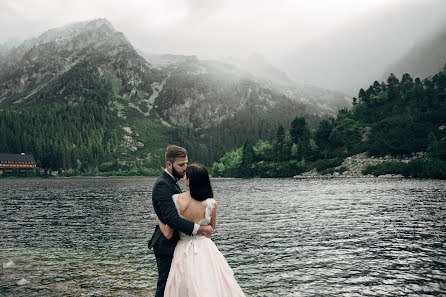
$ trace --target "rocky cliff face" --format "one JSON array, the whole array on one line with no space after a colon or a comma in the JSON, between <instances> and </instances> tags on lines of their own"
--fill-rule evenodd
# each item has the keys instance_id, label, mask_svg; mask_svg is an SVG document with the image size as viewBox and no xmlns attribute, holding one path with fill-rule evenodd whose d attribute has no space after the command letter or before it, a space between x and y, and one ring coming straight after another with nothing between
<instances>
[{"instance_id":1,"label":"rocky cliff face","mask_svg":"<svg viewBox=\"0 0 446 297\"><path fill-rule=\"evenodd\" d=\"M100 75L108 76L115 84L121 92L121 96L130 95L138 90L148 97L152 92L150 84L155 81L161 79L162 75L158 70L152 68L134 49L122 33L115 31L111 23L104 19L100 19L87 22L77 23L48 31L36 38L28 40L19 45L8 50L3 56L0 67L0 102L9 103L26 103L30 95L39 92L51 81L56 80L79 64L94 65Z\"/></svg>"},{"instance_id":2,"label":"rocky cliff face","mask_svg":"<svg viewBox=\"0 0 446 297\"><path fill-rule=\"evenodd\" d=\"M366 153L361 153L346 158L341 165L335 167L335 172L324 174L319 173L316 169L303 173L294 177L295 178L321 178L344 177L373 177L373 175L363 175L363 171L368 167L380 164L384 162L402 162L407 163L414 159L422 157L424 153L419 153L415 155L410 158L392 158L391 156L379 157L368 156ZM385 177L404 177L401 175L386 175ZM345 170L340 170L343 168Z\"/></svg>"}]
</instances>

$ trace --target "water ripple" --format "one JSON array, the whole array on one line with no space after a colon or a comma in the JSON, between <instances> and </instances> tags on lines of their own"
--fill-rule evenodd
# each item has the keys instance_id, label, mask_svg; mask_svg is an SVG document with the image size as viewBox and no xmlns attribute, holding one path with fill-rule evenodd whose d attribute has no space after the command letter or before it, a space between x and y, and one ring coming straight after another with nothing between
<instances>
[{"instance_id":1,"label":"water ripple","mask_svg":"<svg viewBox=\"0 0 446 297\"><path fill-rule=\"evenodd\" d=\"M443 181L368 179L301 180L281 179L215 179L213 183L219 210L217 226L213 239L227 259L244 291L250 296L379 296L436 295L446 294L446 187ZM155 217L151 205L151 188L155 179L20 179L0 181L2 227L0 231L1 262L14 264L1 270L0 295L13 296L152 296L156 286L157 272L153 253L146 248L146 243L153 230ZM20 286L16 282L24 278L31 283Z\"/></svg>"}]
</instances>

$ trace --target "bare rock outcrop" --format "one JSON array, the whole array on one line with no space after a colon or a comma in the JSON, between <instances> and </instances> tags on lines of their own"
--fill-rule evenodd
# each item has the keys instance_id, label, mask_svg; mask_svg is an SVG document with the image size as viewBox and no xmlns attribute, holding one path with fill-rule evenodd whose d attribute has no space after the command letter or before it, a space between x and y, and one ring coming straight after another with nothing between
<instances>
[{"instance_id":1,"label":"bare rock outcrop","mask_svg":"<svg viewBox=\"0 0 446 297\"><path fill-rule=\"evenodd\" d=\"M373 177L373 175L363 175L363 170L370 166L377 165L384 162L403 162L407 163L412 160L423 156L419 154L415 155L411 158L397 159L389 156L381 157L368 156L366 152L347 157L342 164L334 168L335 172L332 174L327 174L323 175L314 168L311 170L303 173L293 177L296 178L322 178L345 177ZM380 177L404 177L401 175L392 175L388 174Z\"/></svg>"}]
</instances>

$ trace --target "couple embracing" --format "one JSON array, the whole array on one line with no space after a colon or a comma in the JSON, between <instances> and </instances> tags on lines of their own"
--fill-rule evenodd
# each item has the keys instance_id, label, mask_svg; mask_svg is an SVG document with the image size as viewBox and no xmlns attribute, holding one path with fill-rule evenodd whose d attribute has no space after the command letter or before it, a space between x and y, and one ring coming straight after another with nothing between
<instances>
[{"instance_id":1,"label":"couple embracing","mask_svg":"<svg viewBox=\"0 0 446 297\"><path fill-rule=\"evenodd\" d=\"M210 238L216 227L217 203L213 198L213 192L208 173L206 168L199 164L188 165L187 151L181 147L172 145L167 147L165 158L167 166L155 183L152 192L152 201L158 222L154 232L148 244L149 248L153 248L156 258L159 276L157 286L156 297L232 297L245 296L235 279L232 271L224 257ZM183 176L187 191L183 193L177 183Z\"/></svg>"}]
</instances>

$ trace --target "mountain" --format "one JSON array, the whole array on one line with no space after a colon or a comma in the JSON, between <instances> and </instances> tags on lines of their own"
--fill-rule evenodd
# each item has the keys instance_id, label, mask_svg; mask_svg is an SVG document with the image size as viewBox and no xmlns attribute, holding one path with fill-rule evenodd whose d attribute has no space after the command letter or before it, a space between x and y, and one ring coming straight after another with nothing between
<instances>
[{"instance_id":1,"label":"mountain","mask_svg":"<svg viewBox=\"0 0 446 297\"><path fill-rule=\"evenodd\" d=\"M446 65L446 27L444 30L428 38L417 43L414 47L410 49L406 55L392 65L387 68L383 76L385 79L390 73L394 73L396 77L401 77L403 74L408 73L415 77L423 79L433 75L443 70Z\"/></svg>"},{"instance_id":2,"label":"mountain","mask_svg":"<svg viewBox=\"0 0 446 297\"><path fill-rule=\"evenodd\" d=\"M26 127L29 138L45 135L58 150L64 163L48 161L53 170L82 162L81 154L87 154L94 164L99 167L110 160L119 159L119 165L145 164L154 167L159 166L163 150L168 143L178 143L190 148L195 159L208 164L222 155L226 150L239 146L246 137L254 140L274 137L278 126L287 124L297 116L305 116L314 127L321 118L335 115L338 109L351 105L345 95L313 87L301 86L291 81L284 73L270 65L263 58L254 56L246 63L234 61L203 61L194 56L156 55L144 55L137 51L121 32L116 31L111 23L104 18L67 25L63 27L50 30L35 38L27 40L18 45L3 45L0 60L0 110L7 110L3 118L16 122L19 118L9 112L26 114L30 126L34 117L38 117L39 132L34 132L33 127ZM14 139L0 149L15 153L26 149L37 155L36 160L50 145L39 143L40 151L31 144L24 146L22 138L15 138L14 133L6 131L3 139ZM55 117L48 115L48 122L38 116L43 110L61 114ZM89 139L72 130L74 126L88 134ZM88 151L89 144L101 153L94 154ZM63 126L55 135L54 126ZM78 114L74 118L70 113ZM17 134L23 133L17 128Z\"/></svg>"},{"instance_id":3,"label":"mountain","mask_svg":"<svg viewBox=\"0 0 446 297\"><path fill-rule=\"evenodd\" d=\"M284 72L270 64L265 58L257 54L253 54L244 60L231 58L224 60L236 67L260 79L262 83L267 85L297 102L309 105L316 114L328 114L331 116L336 116L339 110L345 108L350 107L351 98L340 92L321 88L314 86L297 83L293 80Z\"/></svg>"},{"instance_id":4,"label":"mountain","mask_svg":"<svg viewBox=\"0 0 446 297\"><path fill-rule=\"evenodd\" d=\"M261 105L267 108L285 101L294 102L301 105L309 114L322 116L326 115L335 116L339 109L350 107L351 98L342 93L297 83L291 80L288 75L268 63L265 58L255 54L245 60L230 58L226 58L219 60L200 60L194 56L164 55L146 54L142 54L151 64L166 70L172 83L176 85L175 81L186 79L187 80L201 81L202 84L215 83L217 88L223 87L223 93L230 96L220 101L215 91L207 94L195 94L195 98L200 97L206 101L207 99L218 105L220 103L229 107L225 115L231 115L235 110L239 110L246 101L246 94L234 92L234 89L248 92L262 100ZM217 121L221 119L218 113L209 114ZM185 100L184 105L188 105L191 103ZM173 87L181 86L185 84L180 84ZM235 101L228 105L231 100ZM175 105L179 102L175 100Z\"/></svg>"},{"instance_id":5,"label":"mountain","mask_svg":"<svg viewBox=\"0 0 446 297\"><path fill-rule=\"evenodd\" d=\"M56 98L42 98L42 93L59 93L58 99L69 99L73 95L66 91L66 80L70 79L74 74L90 66L91 70L101 76L109 76L108 79L119 92L119 96L130 96L137 91L146 96L150 96L152 92L150 85L153 81L158 81L162 75L158 70L152 68L134 49L122 33L115 31L111 23L104 19L100 19L92 21L77 23L50 30L36 38L28 40L6 52L0 66L0 101L4 104L28 104L36 100L39 105L44 100L52 100Z\"/></svg>"}]
</instances>

